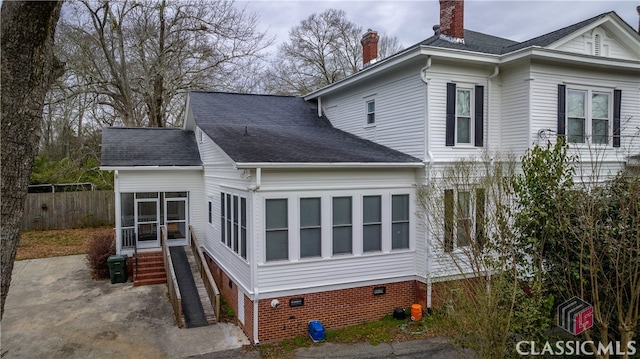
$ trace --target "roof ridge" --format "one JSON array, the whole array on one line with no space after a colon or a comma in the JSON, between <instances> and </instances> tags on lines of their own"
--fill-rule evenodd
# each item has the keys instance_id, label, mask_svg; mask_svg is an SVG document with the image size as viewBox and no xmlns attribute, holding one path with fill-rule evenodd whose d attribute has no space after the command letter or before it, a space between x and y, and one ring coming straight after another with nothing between
<instances>
[{"instance_id":1,"label":"roof ridge","mask_svg":"<svg viewBox=\"0 0 640 359\"><path fill-rule=\"evenodd\" d=\"M292 98L301 98L302 100L302 97L293 95L281 95L273 94L251 93L245 93L226 91L217 91L197 90L190 90L189 93L194 93L215 94L232 95L255 96L271 97Z\"/></svg>"}]
</instances>

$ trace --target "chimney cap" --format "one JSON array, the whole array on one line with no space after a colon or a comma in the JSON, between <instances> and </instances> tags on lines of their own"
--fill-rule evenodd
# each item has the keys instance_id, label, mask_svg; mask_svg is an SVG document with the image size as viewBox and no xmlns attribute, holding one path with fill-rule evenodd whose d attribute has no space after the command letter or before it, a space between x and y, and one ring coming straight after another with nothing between
<instances>
[{"instance_id":1,"label":"chimney cap","mask_svg":"<svg viewBox=\"0 0 640 359\"><path fill-rule=\"evenodd\" d=\"M441 25L437 24L432 27L432 28L434 32L434 35L439 35L440 33L440 26Z\"/></svg>"}]
</instances>

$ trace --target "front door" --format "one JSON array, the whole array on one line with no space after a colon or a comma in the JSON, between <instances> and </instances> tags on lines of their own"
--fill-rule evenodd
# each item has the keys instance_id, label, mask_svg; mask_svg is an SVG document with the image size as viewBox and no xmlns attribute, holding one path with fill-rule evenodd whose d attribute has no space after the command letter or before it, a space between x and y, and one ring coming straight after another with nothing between
<instances>
[{"instance_id":1,"label":"front door","mask_svg":"<svg viewBox=\"0 0 640 359\"><path fill-rule=\"evenodd\" d=\"M152 248L160 246L159 226L160 222L160 202L159 198L140 198L136 200L135 212L136 224L136 236L138 248Z\"/></svg>"}]
</instances>

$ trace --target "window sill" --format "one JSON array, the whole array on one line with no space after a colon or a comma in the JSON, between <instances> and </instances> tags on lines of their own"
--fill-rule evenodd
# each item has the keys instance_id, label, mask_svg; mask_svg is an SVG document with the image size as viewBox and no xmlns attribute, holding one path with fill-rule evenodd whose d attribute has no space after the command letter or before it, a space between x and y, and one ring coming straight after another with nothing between
<instances>
[{"instance_id":1,"label":"window sill","mask_svg":"<svg viewBox=\"0 0 640 359\"><path fill-rule=\"evenodd\" d=\"M364 129L373 129L377 127L377 124L376 123L372 123L370 124L366 124L364 125Z\"/></svg>"}]
</instances>

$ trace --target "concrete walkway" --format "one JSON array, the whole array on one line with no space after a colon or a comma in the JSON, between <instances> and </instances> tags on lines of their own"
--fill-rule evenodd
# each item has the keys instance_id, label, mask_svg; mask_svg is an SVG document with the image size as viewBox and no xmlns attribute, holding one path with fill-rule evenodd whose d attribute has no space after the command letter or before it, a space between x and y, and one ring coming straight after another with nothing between
<instances>
[{"instance_id":1,"label":"concrete walkway","mask_svg":"<svg viewBox=\"0 0 640 359\"><path fill-rule=\"evenodd\" d=\"M225 323L199 328L181 329L176 326L171 307L167 298L166 285L135 287L130 283L111 284L109 280L93 281L84 255L20 261L15 263L12 282L6 303L4 317L1 323L1 342L0 355L2 359L13 358L182 358L217 352L224 353L250 343L239 327Z\"/></svg>"}]
</instances>

